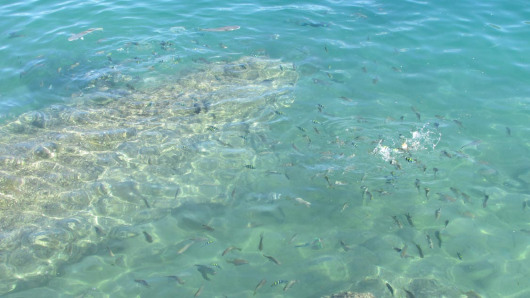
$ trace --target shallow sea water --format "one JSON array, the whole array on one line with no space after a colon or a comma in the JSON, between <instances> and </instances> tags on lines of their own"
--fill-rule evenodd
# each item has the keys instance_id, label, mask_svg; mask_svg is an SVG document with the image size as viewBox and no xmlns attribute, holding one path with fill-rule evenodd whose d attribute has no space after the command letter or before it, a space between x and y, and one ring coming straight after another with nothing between
<instances>
[{"instance_id":1,"label":"shallow sea water","mask_svg":"<svg viewBox=\"0 0 530 298\"><path fill-rule=\"evenodd\" d=\"M0 72L0 294L9 297L192 297L200 288L200 297L318 297L347 292L384 297L405 297L408 291L416 297L528 297L530 293L530 96L528 51L530 10L524 1L489 3L472 1L444 4L434 1L329 1L295 2L189 1L180 5L169 1L30 1L0 5L2 36ZM91 28L102 28L70 42L68 37ZM232 31L204 31L225 26L240 26Z\"/></svg>"}]
</instances>

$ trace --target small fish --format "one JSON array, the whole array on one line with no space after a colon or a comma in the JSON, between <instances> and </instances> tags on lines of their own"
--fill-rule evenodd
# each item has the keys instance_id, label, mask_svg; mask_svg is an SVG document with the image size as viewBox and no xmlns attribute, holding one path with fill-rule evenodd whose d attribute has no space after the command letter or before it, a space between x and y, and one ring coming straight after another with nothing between
<instances>
[{"instance_id":1,"label":"small fish","mask_svg":"<svg viewBox=\"0 0 530 298\"><path fill-rule=\"evenodd\" d=\"M292 280L288 282L283 289L283 291L285 291L289 290L292 286L298 282L298 280Z\"/></svg>"},{"instance_id":2,"label":"small fish","mask_svg":"<svg viewBox=\"0 0 530 298\"><path fill-rule=\"evenodd\" d=\"M266 279L262 279L256 286L254 291L254 295L256 295L257 291L264 286L267 282L267 280Z\"/></svg>"},{"instance_id":3,"label":"small fish","mask_svg":"<svg viewBox=\"0 0 530 298\"><path fill-rule=\"evenodd\" d=\"M459 190L458 189L454 187L450 187L450 189L453 193L455 196L459 196L460 194Z\"/></svg>"},{"instance_id":4,"label":"small fish","mask_svg":"<svg viewBox=\"0 0 530 298\"><path fill-rule=\"evenodd\" d=\"M240 29L240 26L223 26L225 27L211 28L204 28L200 29L201 31L214 32L221 32L232 31Z\"/></svg>"},{"instance_id":5,"label":"small fish","mask_svg":"<svg viewBox=\"0 0 530 298\"><path fill-rule=\"evenodd\" d=\"M281 262L279 260L272 256L268 256L264 254L263 255L263 256L270 260L272 262L278 265L281 265Z\"/></svg>"},{"instance_id":6,"label":"small fish","mask_svg":"<svg viewBox=\"0 0 530 298\"><path fill-rule=\"evenodd\" d=\"M390 164L395 165L396 169L401 170L402 168L398 161L396 160L392 160L391 159Z\"/></svg>"},{"instance_id":7,"label":"small fish","mask_svg":"<svg viewBox=\"0 0 530 298\"><path fill-rule=\"evenodd\" d=\"M82 40L84 39L83 37L88 34L95 31L102 30L104 29L102 28L91 28L87 30L80 33L71 35L68 39L68 41L72 41L80 39Z\"/></svg>"},{"instance_id":8,"label":"small fish","mask_svg":"<svg viewBox=\"0 0 530 298\"><path fill-rule=\"evenodd\" d=\"M173 275L171 276L166 276L170 279L174 280L179 284L185 284L185 283L180 277Z\"/></svg>"},{"instance_id":9,"label":"small fish","mask_svg":"<svg viewBox=\"0 0 530 298\"><path fill-rule=\"evenodd\" d=\"M394 70L396 72L402 72L402 70L401 69L394 66L392 66L392 70Z\"/></svg>"},{"instance_id":10,"label":"small fish","mask_svg":"<svg viewBox=\"0 0 530 298\"><path fill-rule=\"evenodd\" d=\"M440 231L435 231L435 237L436 237L438 241L438 245L440 249L442 245L442 241Z\"/></svg>"},{"instance_id":11,"label":"small fish","mask_svg":"<svg viewBox=\"0 0 530 298\"><path fill-rule=\"evenodd\" d=\"M140 279L135 279L134 281L137 283L146 287L150 287L150 286L147 281Z\"/></svg>"},{"instance_id":12,"label":"small fish","mask_svg":"<svg viewBox=\"0 0 530 298\"><path fill-rule=\"evenodd\" d=\"M447 226L449 222L449 220L445 220L444 224L444 228L447 228Z\"/></svg>"},{"instance_id":13,"label":"small fish","mask_svg":"<svg viewBox=\"0 0 530 298\"><path fill-rule=\"evenodd\" d=\"M8 37L9 39L21 37L23 37L26 35L21 34L18 32L10 32Z\"/></svg>"},{"instance_id":14,"label":"small fish","mask_svg":"<svg viewBox=\"0 0 530 298\"><path fill-rule=\"evenodd\" d=\"M405 214L405 215L410 226L414 227L414 225L412 219L412 215L411 217L410 213L409 213Z\"/></svg>"},{"instance_id":15,"label":"small fish","mask_svg":"<svg viewBox=\"0 0 530 298\"><path fill-rule=\"evenodd\" d=\"M437 194L440 198L440 200L444 201L455 202L456 200L457 199L449 195L442 193L437 193Z\"/></svg>"},{"instance_id":16,"label":"small fish","mask_svg":"<svg viewBox=\"0 0 530 298\"><path fill-rule=\"evenodd\" d=\"M184 246L178 251L177 252L178 255L182 254L190 248L195 242L193 241L194 242L190 242Z\"/></svg>"},{"instance_id":17,"label":"small fish","mask_svg":"<svg viewBox=\"0 0 530 298\"><path fill-rule=\"evenodd\" d=\"M329 27L329 24L325 23L316 23L308 22L306 23L302 23L301 26L305 26L318 27Z\"/></svg>"},{"instance_id":18,"label":"small fish","mask_svg":"<svg viewBox=\"0 0 530 298\"><path fill-rule=\"evenodd\" d=\"M288 283L288 281L286 280L278 280L274 282L271 284L271 287L273 287L283 283Z\"/></svg>"},{"instance_id":19,"label":"small fish","mask_svg":"<svg viewBox=\"0 0 530 298\"><path fill-rule=\"evenodd\" d=\"M332 188L333 188L333 185L330 181L329 177L326 175L324 177L327 182L329 187Z\"/></svg>"},{"instance_id":20,"label":"small fish","mask_svg":"<svg viewBox=\"0 0 530 298\"><path fill-rule=\"evenodd\" d=\"M151 208L151 207L146 198L142 197L142 201L143 200L145 205L146 205L147 208Z\"/></svg>"},{"instance_id":21,"label":"small fish","mask_svg":"<svg viewBox=\"0 0 530 298\"><path fill-rule=\"evenodd\" d=\"M350 102L352 101L352 99L345 96L341 96L340 99Z\"/></svg>"},{"instance_id":22,"label":"small fish","mask_svg":"<svg viewBox=\"0 0 530 298\"><path fill-rule=\"evenodd\" d=\"M449 158L452 158L453 157L450 153L445 150L443 150L442 153L443 155Z\"/></svg>"},{"instance_id":23,"label":"small fish","mask_svg":"<svg viewBox=\"0 0 530 298\"><path fill-rule=\"evenodd\" d=\"M420 258L424 258L424 255L422 250L419 244L415 244L415 245L418 250L418 252L420 256Z\"/></svg>"},{"instance_id":24,"label":"small fish","mask_svg":"<svg viewBox=\"0 0 530 298\"><path fill-rule=\"evenodd\" d=\"M298 197L294 199L297 203L304 205L309 208L310 206L311 208L311 203L299 197Z\"/></svg>"},{"instance_id":25,"label":"small fish","mask_svg":"<svg viewBox=\"0 0 530 298\"><path fill-rule=\"evenodd\" d=\"M455 120L452 121L457 124L460 128L463 128L463 125L461 121L455 119Z\"/></svg>"},{"instance_id":26,"label":"small fish","mask_svg":"<svg viewBox=\"0 0 530 298\"><path fill-rule=\"evenodd\" d=\"M255 169L255 167L253 165L249 164L244 166L246 167L244 168L251 169Z\"/></svg>"},{"instance_id":27,"label":"small fish","mask_svg":"<svg viewBox=\"0 0 530 298\"><path fill-rule=\"evenodd\" d=\"M352 248L350 246L346 245L344 241L342 240L339 241L339 242L341 246L344 250L344 251L348 251Z\"/></svg>"},{"instance_id":28,"label":"small fish","mask_svg":"<svg viewBox=\"0 0 530 298\"><path fill-rule=\"evenodd\" d=\"M386 281L386 286L390 292L393 297L394 295L394 290L391 285L387 282Z\"/></svg>"},{"instance_id":29,"label":"small fish","mask_svg":"<svg viewBox=\"0 0 530 298\"><path fill-rule=\"evenodd\" d=\"M433 243L431 238L429 234L426 234L426 237L428 245L430 249L433 249Z\"/></svg>"},{"instance_id":30,"label":"small fish","mask_svg":"<svg viewBox=\"0 0 530 298\"><path fill-rule=\"evenodd\" d=\"M249 264L249 262L247 260L243 259L233 259L231 260L227 260L227 263L230 263L236 266L240 266L242 265Z\"/></svg>"},{"instance_id":31,"label":"small fish","mask_svg":"<svg viewBox=\"0 0 530 298\"><path fill-rule=\"evenodd\" d=\"M368 16L361 13L357 13L359 12L355 13L355 15L359 18L368 18ZM369 41L369 38L368 39Z\"/></svg>"},{"instance_id":32,"label":"small fish","mask_svg":"<svg viewBox=\"0 0 530 298\"><path fill-rule=\"evenodd\" d=\"M321 249L323 248L323 244L321 239L317 237L312 241L311 245L312 249L318 250L316 249Z\"/></svg>"},{"instance_id":33,"label":"small fish","mask_svg":"<svg viewBox=\"0 0 530 298\"><path fill-rule=\"evenodd\" d=\"M484 197L483 204L483 208L486 208L487 207L487 203L489 199L489 195L485 194Z\"/></svg>"},{"instance_id":34,"label":"small fish","mask_svg":"<svg viewBox=\"0 0 530 298\"><path fill-rule=\"evenodd\" d=\"M174 199L176 200L180 192L180 187L178 187L175 194Z\"/></svg>"},{"instance_id":35,"label":"small fish","mask_svg":"<svg viewBox=\"0 0 530 298\"><path fill-rule=\"evenodd\" d=\"M342 213L343 212L349 207L349 203L347 202L345 203L344 203L342 207L340 212Z\"/></svg>"},{"instance_id":36,"label":"small fish","mask_svg":"<svg viewBox=\"0 0 530 298\"><path fill-rule=\"evenodd\" d=\"M145 235L145 239L148 243L152 243L153 241L153 240L152 236L145 231L143 231L144 237Z\"/></svg>"},{"instance_id":37,"label":"small fish","mask_svg":"<svg viewBox=\"0 0 530 298\"><path fill-rule=\"evenodd\" d=\"M522 210L525 210L528 204L526 200L522 202Z\"/></svg>"},{"instance_id":38,"label":"small fish","mask_svg":"<svg viewBox=\"0 0 530 298\"><path fill-rule=\"evenodd\" d=\"M207 239L203 244L201 247L204 247L209 245L215 243L215 240L205 238Z\"/></svg>"},{"instance_id":39,"label":"small fish","mask_svg":"<svg viewBox=\"0 0 530 298\"><path fill-rule=\"evenodd\" d=\"M196 292L194 295L194 297L196 297L200 296L203 290L204 286L203 284Z\"/></svg>"},{"instance_id":40,"label":"small fish","mask_svg":"<svg viewBox=\"0 0 530 298\"><path fill-rule=\"evenodd\" d=\"M223 251L222 256L224 256L233 250L236 250L241 251L241 248L240 248L233 246L231 246L227 248Z\"/></svg>"},{"instance_id":41,"label":"small fish","mask_svg":"<svg viewBox=\"0 0 530 298\"><path fill-rule=\"evenodd\" d=\"M101 227L97 226L94 226L95 231L98 236L105 236L106 234Z\"/></svg>"},{"instance_id":42,"label":"small fish","mask_svg":"<svg viewBox=\"0 0 530 298\"><path fill-rule=\"evenodd\" d=\"M407 298L415 298L415 295L411 292L405 289L402 289L405 291L406 295Z\"/></svg>"},{"instance_id":43,"label":"small fish","mask_svg":"<svg viewBox=\"0 0 530 298\"><path fill-rule=\"evenodd\" d=\"M420 181L421 180L417 179L415 181L415 186L417 189L418 193L420 193Z\"/></svg>"},{"instance_id":44,"label":"small fish","mask_svg":"<svg viewBox=\"0 0 530 298\"><path fill-rule=\"evenodd\" d=\"M506 127L506 132L508 136L511 136L511 129L508 127Z\"/></svg>"},{"instance_id":45,"label":"small fish","mask_svg":"<svg viewBox=\"0 0 530 298\"><path fill-rule=\"evenodd\" d=\"M210 226L206 224L202 224L202 228L203 228L208 231L215 231L215 229Z\"/></svg>"},{"instance_id":46,"label":"small fish","mask_svg":"<svg viewBox=\"0 0 530 298\"><path fill-rule=\"evenodd\" d=\"M489 23L488 25L493 28L496 29L500 30L502 28L500 26L493 24Z\"/></svg>"},{"instance_id":47,"label":"small fish","mask_svg":"<svg viewBox=\"0 0 530 298\"><path fill-rule=\"evenodd\" d=\"M372 82L374 85L378 83L378 78L374 78L373 77Z\"/></svg>"},{"instance_id":48,"label":"small fish","mask_svg":"<svg viewBox=\"0 0 530 298\"><path fill-rule=\"evenodd\" d=\"M401 223L397 217L398 216L392 216L393 219L396 224L400 229L404 227L402 225Z\"/></svg>"},{"instance_id":49,"label":"small fish","mask_svg":"<svg viewBox=\"0 0 530 298\"><path fill-rule=\"evenodd\" d=\"M204 265L196 264L197 269L201 274L204 279L210 281L210 279L208 275L215 275L217 272L212 268L208 266Z\"/></svg>"},{"instance_id":50,"label":"small fish","mask_svg":"<svg viewBox=\"0 0 530 298\"><path fill-rule=\"evenodd\" d=\"M259 251L262 251L263 249L263 240L264 236L263 231L260 235L260 239L258 247Z\"/></svg>"},{"instance_id":51,"label":"small fish","mask_svg":"<svg viewBox=\"0 0 530 298\"><path fill-rule=\"evenodd\" d=\"M426 188L424 189L425 191L425 196L428 200L429 199L428 195L430 191L430 188Z\"/></svg>"},{"instance_id":52,"label":"small fish","mask_svg":"<svg viewBox=\"0 0 530 298\"><path fill-rule=\"evenodd\" d=\"M436 175L439 170L438 168L433 168L434 176L435 179L436 177Z\"/></svg>"},{"instance_id":53,"label":"small fish","mask_svg":"<svg viewBox=\"0 0 530 298\"><path fill-rule=\"evenodd\" d=\"M372 200L373 198L373 196L371 192L370 191L366 191L366 193L368 196L369 200Z\"/></svg>"},{"instance_id":54,"label":"small fish","mask_svg":"<svg viewBox=\"0 0 530 298\"><path fill-rule=\"evenodd\" d=\"M302 154L303 154L294 143L292 143L292 147L297 153Z\"/></svg>"},{"instance_id":55,"label":"small fish","mask_svg":"<svg viewBox=\"0 0 530 298\"><path fill-rule=\"evenodd\" d=\"M272 174L277 175L282 175L284 174L278 171L273 170L269 170L265 173L268 175L274 175Z\"/></svg>"},{"instance_id":56,"label":"small fish","mask_svg":"<svg viewBox=\"0 0 530 298\"><path fill-rule=\"evenodd\" d=\"M297 244L293 247L298 248L307 247L311 245L311 243L309 242L305 242L307 243L303 243Z\"/></svg>"},{"instance_id":57,"label":"small fish","mask_svg":"<svg viewBox=\"0 0 530 298\"><path fill-rule=\"evenodd\" d=\"M436 209L435 214L435 220L438 220L440 218L441 212L441 208L437 208L439 209Z\"/></svg>"},{"instance_id":58,"label":"small fish","mask_svg":"<svg viewBox=\"0 0 530 298\"><path fill-rule=\"evenodd\" d=\"M360 188L363 190L362 197L363 200L367 191L368 191L368 187L367 187L363 185L362 184Z\"/></svg>"},{"instance_id":59,"label":"small fish","mask_svg":"<svg viewBox=\"0 0 530 298\"><path fill-rule=\"evenodd\" d=\"M111 249L109 249L111 248L107 246L107 250L108 250L110 256L113 257L115 256Z\"/></svg>"},{"instance_id":60,"label":"small fish","mask_svg":"<svg viewBox=\"0 0 530 298\"><path fill-rule=\"evenodd\" d=\"M461 252L457 252L457 256L459 260L462 260L463 259L461 254L459 253Z\"/></svg>"},{"instance_id":61,"label":"small fish","mask_svg":"<svg viewBox=\"0 0 530 298\"><path fill-rule=\"evenodd\" d=\"M479 145L479 144L483 142L480 140L476 140L474 141L473 141L462 146L460 149L461 150L466 147L471 146Z\"/></svg>"},{"instance_id":62,"label":"small fish","mask_svg":"<svg viewBox=\"0 0 530 298\"><path fill-rule=\"evenodd\" d=\"M407 247L406 243L403 248L401 250L401 255L400 253L401 258L405 258L407 254L408 245Z\"/></svg>"},{"instance_id":63,"label":"small fish","mask_svg":"<svg viewBox=\"0 0 530 298\"><path fill-rule=\"evenodd\" d=\"M462 197L464 197L464 200L469 203L471 202L471 200L470 196L463 192L461 192Z\"/></svg>"},{"instance_id":64,"label":"small fish","mask_svg":"<svg viewBox=\"0 0 530 298\"><path fill-rule=\"evenodd\" d=\"M326 45L324 47L325 52L328 53L328 49Z\"/></svg>"}]
</instances>

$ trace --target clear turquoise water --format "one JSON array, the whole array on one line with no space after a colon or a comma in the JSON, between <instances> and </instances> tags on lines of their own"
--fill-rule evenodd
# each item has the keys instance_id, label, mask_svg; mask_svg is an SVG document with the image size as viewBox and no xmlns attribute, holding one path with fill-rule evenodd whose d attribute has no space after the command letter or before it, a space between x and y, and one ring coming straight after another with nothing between
<instances>
[{"instance_id":1,"label":"clear turquoise water","mask_svg":"<svg viewBox=\"0 0 530 298\"><path fill-rule=\"evenodd\" d=\"M530 293L530 161L529 52L530 9L525 1L444 3L433 1L333 1L293 2L189 1L179 4L172 1L32 1L1 5L0 115L2 124L0 265L1 293L9 297L132 297L190 297L203 286L202 297L251 297L259 280L268 279L256 297L319 297L345 291L373 293L376 297L391 297L386 283L392 286L397 297L405 297L405 288L417 297L456 297L472 291L483 297L528 297ZM258 63L245 57L275 61L267 73L241 80L227 78L235 68L244 73ZM209 266L217 272L208 281L202 277L195 264ZM200 29L238 25L240 30L210 33ZM90 28L103 28L71 42L67 38ZM276 280L298 280L287 292L283 285L271 286ZM226 260L245 259L250 263L236 267ZM222 257L221 252L231 245L241 248ZM262 253L279 259L281 266L267 260ZM193 115L194 103L201 104L202 112ZM293 199L299 198L311 203L309 208ZM166 90L178 82L175 95ZM262 252L258 248L261 232L264 236ZM180 276L183 285L166 276ZM414 227L406 221L410 213ZM154 238L149 243L143 232ZM430 249L427 235L434 241ZM189 243L191 248L178 254ZM134 280L144 280L148 287Z\"/></svg>"}]
</instances>

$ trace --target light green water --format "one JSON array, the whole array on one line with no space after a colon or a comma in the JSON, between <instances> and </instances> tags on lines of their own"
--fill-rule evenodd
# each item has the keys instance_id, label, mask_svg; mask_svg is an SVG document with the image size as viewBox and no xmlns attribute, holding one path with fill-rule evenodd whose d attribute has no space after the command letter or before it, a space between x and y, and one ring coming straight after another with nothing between
<instances>
[{"instance_id":1,"label":"light green water","mask_svg":"<svg viewBox=\"0 0 530 298\"><path fill-rule=\"evenodd\" d=\"M0 292L9 297L192 297L202 286L201 297L251 297L262 279L268 280L255 296L270 297L320 297L346 291L385 297L406 297L405 289L417 297L525 297L529 295L530 192L528 66L526 56L530 13L525 2L496 3L374 2L257 3L197 1L191 4L92 1L85 3L49 1L1 5L3 36L0 94L2 124L0 138ZM103 28L71 42L67 38L90 28ZM200 29L239 25L235 31L204 31ZM224 255L222 251L232 246L239 247Z\"/></svg>"}]
</instances>

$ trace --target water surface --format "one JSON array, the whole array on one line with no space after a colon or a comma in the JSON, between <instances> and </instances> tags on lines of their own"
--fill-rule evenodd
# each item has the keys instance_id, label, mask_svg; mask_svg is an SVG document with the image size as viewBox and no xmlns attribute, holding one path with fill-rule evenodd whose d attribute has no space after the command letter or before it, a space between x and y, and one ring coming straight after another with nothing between
<instances>
[{"instance_id":1,"label":"water surface","mask_svg":"<svg viewBox=\"0 0 530 298\"><path fill-rule=\"evenodd\" d=\"M493 3L465 1L450 5L431 1L315 1L308 3L221 1L195 1L191 3L120 1L35 1L0 5L2 31L0 99L0 192L1 206L0 263L1 293L9 297L46 296L109 297L194 295L201 287L203 297L250 297L262 279L268 280L255 296L280 297L320 297L346 291L390 297L390 285L395 296L404 297L406 289L418 297L451 297L477 294L483 297L528 297L528 275L530 191L528 66L530 12L525 2ZM102 28L70 42L69 37L92 28ZM231 31L203 31L227 26L241 27ZM237 247L223 256L224 249Z\"/></svg>"}]
</instances>

